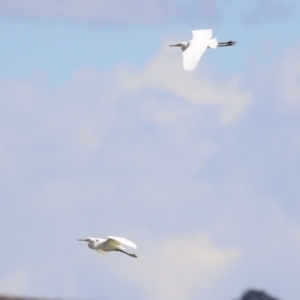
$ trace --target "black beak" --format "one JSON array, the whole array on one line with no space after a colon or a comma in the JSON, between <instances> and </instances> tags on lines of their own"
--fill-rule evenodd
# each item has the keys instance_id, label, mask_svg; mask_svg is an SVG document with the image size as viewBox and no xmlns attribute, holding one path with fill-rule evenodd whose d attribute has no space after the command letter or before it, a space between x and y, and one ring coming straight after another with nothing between
<instances>
[{"instance_id":1,"label":"black beak","mask_svg":"<svg viewBox=\"0 0 300 300\"><path fill-rule=\"evenodd\" d=\"M76 241L87 241L87 239L79 239Z\"/></svg>"},{"instance_id":2,"label":"black beak","mask_svg":"<svg viewBox=\"0 0 300 300\"><path fill-rule=\"evenodd\" d=\"M180 47L182 45L179 44L175 44L177 45L169 45L169 47Z\"/></svg>"}]
</instances>

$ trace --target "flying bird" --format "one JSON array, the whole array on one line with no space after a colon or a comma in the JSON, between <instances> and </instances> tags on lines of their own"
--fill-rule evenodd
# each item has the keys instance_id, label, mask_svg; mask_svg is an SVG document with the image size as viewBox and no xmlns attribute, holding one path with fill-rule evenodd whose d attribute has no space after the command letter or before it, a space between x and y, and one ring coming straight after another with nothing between
<instances>
[{"instance_id":1,"label":"flying bird","mask_svg":"<svg viewBox=\"0 0 300 300\"><path fill-rule=\"evenodd\" d=\"M218 47L232 46L237 43L233 41L223 42L218 43L217 39L212 37L212 29L208 29L206 30L196 30L192 31L193 37L189 42L182 42L178 44L174 45L170 45L170 47L181 47L183 54L183 65L184 69L189 71L195 69L202 55L203 55L207 48L214 49Z\"/></svg>"},{"instance_id":2,"label":"flying bird","mask_svg":"<svg viewBox=\"0 0 300 300\"><path fill-rule=\"evenodd\" d=\"M84 241L88 242L88 247L95 250L100 254L102 255L106 255L108 251L118 251L126 254L132 257L138 258L137 257L137 255L126 252L124 247L123 246L123 245L134 248L136 249L137 247L134 243L124 238L108 236L106 240L104 239L89 237L85 239L78 239L78 241Z\"/></svg>"}]
</instances>

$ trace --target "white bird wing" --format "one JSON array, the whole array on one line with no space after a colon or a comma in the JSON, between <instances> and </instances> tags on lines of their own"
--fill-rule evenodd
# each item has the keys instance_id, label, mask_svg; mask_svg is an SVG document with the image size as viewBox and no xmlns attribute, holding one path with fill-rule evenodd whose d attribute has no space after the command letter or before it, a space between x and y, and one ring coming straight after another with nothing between
<instances>
[{"instance_id":1,"label":"white bird wing","mask_svg":"<svg viewBox=\"0 0 300 300\"><path fill-rule=\"evenodd\" d=\"M185 70L194 70L198 63L201 57L206 50L209 44L209 42L212 36L212 31L213 30L210 29L206 30L196 30L192 31L193 37L193 39L189 42L190 44L188 48L184 51L183 52L183 66Z\"/></svg>"},{"instance_id":2,"label":"white bird wing","mask_svg":"<svg viewBox=\"0 0 300 300\"><path fill-rule=\"evenodd\" d=\"M205 39L203 40L207 39L210 40L212 37L212 29L206 29L204 30L194 30L192 31L193 37L193 39Z\"/></svg>"},{"instance_id":3,"label":"white bird wing","mask_svg":"<svg viewBox=\"0 0 300 300\"><path fill-rule=\"evenodd\" d=\"M112 243L118 246L126 245L126 246L137 249L137 246L132 242L124 238L118 237L108 236L108 242Z\"/></svg>"},{"instance_id":4,"label":"white bird wing","mask_svg":"<svg viewBox=\"0 0 300 300\"><path fill-rule=\"evenodd\" d=\"M101 255L102 256L108 255L106 254L108 253L100 249L95 249L97 253Z\"/></svg>"}]
</instances>

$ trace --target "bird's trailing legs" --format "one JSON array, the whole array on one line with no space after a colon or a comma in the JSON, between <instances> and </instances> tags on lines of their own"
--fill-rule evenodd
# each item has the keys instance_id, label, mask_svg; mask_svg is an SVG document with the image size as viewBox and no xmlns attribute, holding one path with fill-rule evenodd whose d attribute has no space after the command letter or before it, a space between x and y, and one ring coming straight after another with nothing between
<instances>
[{"instance_id":1,"label":"bird's trailing legs","mask_svg":"<svg viewBox=\"0 0 300 300\"><path fill-rule=\"evenodd\" d=\"M118 249L114 251L118 251L126 254L132 257L137 258L137 255L136 254L132 254L122 250Z\"/></svg>"},{"instance_id":2,"label":"bird's trailing legs","mask_svg":"<svg viewBox=\"0 0 300 300\"><path fill-rule=\"evenodd\" d=\"M230 41L226 42L222 42L218 43L218 47L232 46L236 44L236 42L234 41Z\"/></svg>"}]
</instances>

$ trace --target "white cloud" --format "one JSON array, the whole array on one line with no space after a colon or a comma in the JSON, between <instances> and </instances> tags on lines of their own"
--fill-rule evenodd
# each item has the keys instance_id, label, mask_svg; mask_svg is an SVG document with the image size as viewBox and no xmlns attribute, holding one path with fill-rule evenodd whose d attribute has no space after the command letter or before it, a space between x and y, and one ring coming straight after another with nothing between
<instances>
[{"instance_id":1,"label":"white cloud","mask_svg":"<svg viewBox=\"0 0 300 300\"><path fill-rule=\"evenodd\" d=\"M0 290L2 294L8 294L10 293L14 295L22 295L28 293L29 289L29 280L28 276L24 271L20 270L15 270L5 277L4 278L0 278Z\"/></svg>"},{"instance_id":2,"label":"white cloud","mask_svg":"<svg viewBox=\"0 0 300 300\"><path fill-rule=\"evenodd\" d=\"M265 67L259 73L254 63L257 59L257 54L254 55L252 61L252 66L248 71L249 75L248 79L254 98L263 98L265 103L269 105L271 109L280 107L280 112L290 114L292 111L298 114L300 106L300 90L299 86L300 76L300 64L298 59L297 59L300 48L299 44L296 40L293 44L280 55L274 53L267 59ZM261 55L266 56L270 53L275 46L274 41L270 41L271 46L263 47L258 50ZM269 104L268 99L272 99Z\"/></svg>"},{"instance_id":3,"label":"white cloud","mask_svg":"<svg viewBox=\"0 0 300 300\"><path fill-rule=\"evenodd\" d=\"M293 4L292 1L268 0L259 0L257 1L252 1L252 6L254 2L254 7L247 12L243 17L243 21L248 25L256 25L264 23L269 21L285 19L292 15Z\"/></svg>"},{"instance_id":4,"label":"white cloud","mask_svg":"<svg viewBox=\"0 0 300 300\"><path fill-rule=\"evenodd\" d=\"M136 93L150 89L164 91L171 94L174 97L178 97L189 101L195 104L207 105L216 108L218 117L221 122L226 124L233 122L242 115L251 100L251 96L249 92L241 88L239 78L231 78L224 82L220 82L212 81L206 74L210 74L209 67L204 62L200 62L199 67L199 73L193 72L187 72L183 70L181 52L175 53L174 49L161 50L163 51L152 60L147 65L142 71L130 76L123 76L121 79L121 86L129 92Z\"/></svg>"},{"instance_id":5,"label":"white cloud","mask_svg":"<svg viewBox=\"0 0 300 300\"><path fill-rule=\"evenodd\" d=\"M164 23L168 20L174 20L179 17L182 19L193 19L201 17L206 20L214 21L219 13L216 0L208 2L202 1L189 1L188 5L183 2L177 1L175 2L170 0L164 1L155 0L151 1L147 0L140 1L136 0L114 0L110 1L96 0L88 0L84 1L76 0L30 0L25 2L21 0L12 0L10 1L0 1L0 7L1 15L6 17L10 16L15 17L22 17L34 19L70 20L92 23L115 23L119 24L126 23L143 23L159 21ZM195 9L198 10L196 15Z\"/></svg>"},{"instance_id":6,"label":"white cloud","mask_svg":"<svg viewBox=\"0 0 300 300\"><path fill-rule=\"evenodd\" d=\"M300 45L296 45L286 53L284 58L279 62L275 71L275 77L278 82L276 86L279 90L282 101L284 103L291 106L292 109L299 109L300 105L300 63L298 59L298 54L300 49Z\"/></svg>"},{"instance_id":7,"label":"white cloud","mask_svg":"<svg viewBox=\"0 0 300 300\"><path fill-rule=\"evenodd\" d=\"M135 280L140 281L142 285L145 285L147 290L147 299L172 299L176 300L189 299L194 299L195 294L198 294L197 299L201 298L209 291L211 287L216 286L218 281L229 272L230 268L237 262L241 255L239 249L229 248L228 249L216 246L212 241L210 237L205 234L199 234L195 236L190 236L169 238L164 241L148 243L149 251L148 253L141 255Z\"/></svg>"},{"instance_id":8,"label":"white cloud","mask_svg":"<svg viewBox=\"0 0 300 300\"><path fill-rule=\"evenodd\" d=\"M166 135L166 147L179 146L185 151L190 153L191 160L200 162L194 166L199 167L204 160L216 152L216 146L212 141L201 139L201 131L197 132L197 128L212 119L221 124L235 123L243 114L251 100L249 92L242 89L237 78L230 78L225 82L217 82L207 76L198 74L205 74L205 65L199 66L204 69L197 73L187 73L182 70L180 54L176 55L171 52L164 51L155 58L141 71L131 71L127 69L120 69L105 77L88 70L79 71L67 85L57 91L42 90L34 87L41 82L18 82L10 81L2 83L1 91L6 96L1 99L6 108L6 112L2 111L2 116L6 124L5 129L2 129L2 165L7 165L6 172L19 169L21 174L25 164L29 168L28 161L23 159L21 155L30 155L35 152L35 158L33 164L45 163L51 159L72 163L76 160L86 162L95 158L98 154L110 141L115 132L122 132L123 136L134 136L140 122L152 127ZM124 141L127 146L122 146L124 155L132 155L128 152L131 145ZM189 147L185 148L191 142L194 146L191 153ZM140 156L145 160L151 157ZM112 150L108 155L114 155Z\"/></svg>"},{"instance_id":9,"label":"white cloud","mask_svg":"<svg viewBox=\"0 0 300 300\"><path fill-rule=\"evenodd\" d=\"M236 76L222 81L214 79L203 60L195 73L183 72L181 64L181 53L165 50L140 71L121 68L104 75L88 70L81 70L65 85L58 88L40 88L43 84L32 81L6 81L1 84L2 123L0 146L3 156L1 172L1 206L2 225L0 230L3 252L8 256L0 270L3 290L13 292L13 282L18 282L21 291L42 295L78 295L82 298L92 298L103 293L106 298L118 298L115 293L128 294L121 299L199 299L199 295L206 299L219 300L238 294L250 284L254 286L259 284L278 295L290 294L286 299L299 300L298 284L293 284L293 278L299 279L299 224L289 211L290 200L287 193L297 199L298 186L292 191L288 185L282 185L284 200L271 191L278 187L272 180L279 173L281 164L297 162L297 147L293 148L293 157L266 147L276 142L273 126L256 129L255 125L261 116L251 110L246 122L244 116L255 97L242 86L252 86ZM137 260L115 253L102 260L87 248L76 244L76 238L92 235L103 237L111 234L126 236L138 244ZM15 272L25 263L30 276L30 283L22 272ZM285 286L276 283L287 278L288 274L294 275ZM290 181L298 177L293 173L283 173ZM298 141L296 130L291 132L290 140ZM265 178L271 181L271 190L266 189ZM121 265L122 271L116 270Z\"/></svg>"}]
</instances>

